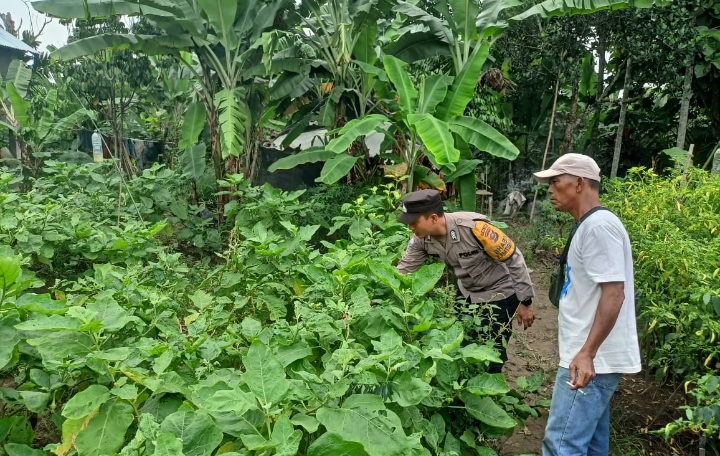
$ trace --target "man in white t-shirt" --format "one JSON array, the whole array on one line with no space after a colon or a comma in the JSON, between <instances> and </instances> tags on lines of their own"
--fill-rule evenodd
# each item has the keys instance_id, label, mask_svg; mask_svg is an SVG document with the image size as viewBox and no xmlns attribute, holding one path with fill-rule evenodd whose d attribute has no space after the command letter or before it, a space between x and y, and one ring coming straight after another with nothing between
<instances>
[{"instance_id":1,"label":"man in white t-shirt","mask_svg":"<svg viewBox=\"0 0 720 456\"><path fill-rule=\"evenodd\" d=\"M641 368L640 354L636 327L633 268L630 240L622 222L611 212L602 207L599 199L600 169L592 158L578 154L564 154L549 169L534 174L539 183L550 183L549 192L551 203L556 210L570 213L579 223L568 250L564 282L559 301L559 338L560 359L543 446L543 456L607 456L609 452L609 429L610 401L622 374L639 372Z\"/></svg>"}]
</instances>

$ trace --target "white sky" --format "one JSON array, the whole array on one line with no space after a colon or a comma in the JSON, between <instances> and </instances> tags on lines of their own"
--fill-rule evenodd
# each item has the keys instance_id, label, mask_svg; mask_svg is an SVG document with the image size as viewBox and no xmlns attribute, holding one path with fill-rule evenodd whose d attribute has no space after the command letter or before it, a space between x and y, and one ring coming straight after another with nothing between
<instances>
[{"instance_id":1,"label":"white sky","mask_svg":"<svg viewBox=\"0 0 720 456\"><path fill-rule=\"evenodd\" d=\"M0 0L0 12L5 13L10 12L16 26L21 32L25 30L33 30L38 31L42 26L45 19L45 15L39 13L32 8L30 1L24 0ZM60 24L57 19L53 19L51 23L47 25L39 39L41 43L40 50L46 50L46 46L50 44L59 47L67 43L68 33L67 28Z\"/></svg>"}]
</instances>

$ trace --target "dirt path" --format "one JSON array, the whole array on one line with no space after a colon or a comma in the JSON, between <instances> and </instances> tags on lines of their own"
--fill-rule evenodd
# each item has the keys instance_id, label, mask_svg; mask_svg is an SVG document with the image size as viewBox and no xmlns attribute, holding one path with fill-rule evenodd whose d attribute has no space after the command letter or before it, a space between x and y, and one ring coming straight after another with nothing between
<instances>
[{"instance_id":1,"label":"dirt path","mask_svg":"<svg viewBox=\"0 0 720 456\"><path fill-rule=\"evenodd\" d=\"M557 309L548 301L545 283L547 274L543 271L532 271L531 276L535 289L536 295L534 302L536 318L532 327L525 331L517 328L517 322L514 323L515 333L508 343L508 354L509 358L503 370L508 382L513 387L518 376L527 376L541 369L545 372L545 380L537 395L530 398L531 402L535 399L550 399L558 361L557 328ZM543 414L539 419L528 418L525 422L525 429L517 428L513 435L502 442L501 455L540 454L543 436L547 418L547 410L543 410Z\"/></svg>"}]
</instances>

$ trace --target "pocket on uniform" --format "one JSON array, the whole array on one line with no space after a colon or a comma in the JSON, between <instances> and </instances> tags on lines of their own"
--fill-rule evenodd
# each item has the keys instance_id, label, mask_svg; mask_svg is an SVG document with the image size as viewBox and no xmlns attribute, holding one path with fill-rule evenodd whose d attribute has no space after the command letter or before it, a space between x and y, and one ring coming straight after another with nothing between
<instances>
[{"instance_id":1,"label":"pocket on uniform","mask_svg":"<svg viewBox=\"0 0 720 456\"><path fill-rule=\"evenodd\" d=\"M472 278L477 279L481 278L487 275L496 265L494 262L485 259L481 257L481 253L479 253L474 256L469 258L459 258L458 260L462 269L466 271Z\"/></svg>"}]
</instances>

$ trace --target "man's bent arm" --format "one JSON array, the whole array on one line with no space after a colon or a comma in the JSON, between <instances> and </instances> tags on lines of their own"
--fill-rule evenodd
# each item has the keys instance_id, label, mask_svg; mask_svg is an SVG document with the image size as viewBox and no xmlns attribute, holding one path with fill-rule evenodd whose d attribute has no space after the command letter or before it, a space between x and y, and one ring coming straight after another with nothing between
<instances>
[{"instance_id":1,"label":"man's bent arm","mask_svg":"<svg viewBox=\"0 0 720 456\"><path fill-rule=\"evenodd\" d=\"M580 352L594 358L599 348L613 329L623 304L625 296L624 289L624 282L608 282L600 284L601 290L601 295L591 329L587 339Z\"/></svg>"},{"instance_id":2,"label":"man's bent arm","mask_svg":"<svg viewBox=\"0 0 720 456\"><path fill-rule=\"evenodd\" d=\"M414 236L410 240L410 241L406 250L397 266L397 270L402 274L406 274L414 272L421 268L425 262L428 256L426 251L420 247L421 241Z\"/></svg>"}]
</instances>

